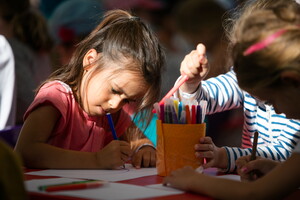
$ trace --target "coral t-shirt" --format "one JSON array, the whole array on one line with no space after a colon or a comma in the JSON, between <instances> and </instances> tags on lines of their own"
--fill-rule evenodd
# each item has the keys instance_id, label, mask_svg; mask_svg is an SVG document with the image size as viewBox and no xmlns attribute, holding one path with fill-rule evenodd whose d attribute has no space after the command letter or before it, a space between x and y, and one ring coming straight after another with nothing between
<instances>
[{"instance_id":1,"label":"coral t-shirt","mask_svg":"<svg viewBox=\"0 0 300 200\"><path fill-rule=\"evenodd\" d=\"M106 116L98 117L91 117L85 112L75 100L71 88L65 83L58 81L53 81L47 83L41 87L34 100L24 115L24 121L28 116L29 114L39 106L48 105L54 106L61 114L61 116L47 142L47 143L61 148L80 151L91 152L97 152L113 140L112 135ZM121 136L130 125L132 123L131 120L129 111L123 107L120 111L111 115L115 123L115 128L118 136Z\"/></svg>"}]
</instances>

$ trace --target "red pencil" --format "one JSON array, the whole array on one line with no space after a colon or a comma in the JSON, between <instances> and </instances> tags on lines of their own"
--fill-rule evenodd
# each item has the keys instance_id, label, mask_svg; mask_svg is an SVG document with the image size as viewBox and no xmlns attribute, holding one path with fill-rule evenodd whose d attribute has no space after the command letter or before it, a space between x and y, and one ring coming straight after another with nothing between
<instances>
[{"instance_id":1,"label":"red pencil","mask_svg":"<svg viewBox=\"0 0 300 200\"><path fill-rule=\"evenodd\" d=\"M195 105L192 105L191 110L191 122L192 124L196 124L196 109Z\"/></svg>"},{"instance_id":2,"label":"red pencil","mask_svg":"<svg viewBox=\"0 0 300 200\"><path fill-rule=\"evenodd\" d=\"M172 89L163 97L159 103L159 105L165 104L164 103L166 99L171 97L179 88L180 86L188 80L188 76L186 75L184 75ZM152 113L156 113L155 108L154 110L153 108Z\"/></svg>"},{"instance_id":3,"label":"red pencil","mask_svg":"<svg viewBox=\"0 0 300 200\"><path fill-rule=\"evenodd\" d=\"M172 89L167 93L159 103L159 104L163 104L166 99L171 97L179 88L180 86L188 80L188 76L186 75L184 75Z\"/></svg>"},{"instance_id":4,"label":"red pencil","mask_svg":"<svg viewBox=\"0 0 300 200\"><path fill-rule=\"evenodd\" d=\"M80 181L63 184L50 185L42 186L39 187L40 190L50 192L58 191L69 190L77 190L82 189L93 188L103 186L105 182L104 181L94 180L88 180L86 181Z\"/></svg>"}]
</instances>

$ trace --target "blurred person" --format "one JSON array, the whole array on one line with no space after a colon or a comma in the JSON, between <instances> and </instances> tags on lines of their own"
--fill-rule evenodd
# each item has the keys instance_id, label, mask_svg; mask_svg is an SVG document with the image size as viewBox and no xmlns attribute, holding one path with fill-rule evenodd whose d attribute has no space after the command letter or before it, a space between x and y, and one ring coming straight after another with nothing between
<instances>
[{"instance_id":1,"label":"blurred person","mask_svg":"<svg viewBox=\"0 0 300 200\"><path fill-rule=\"evenodd\" d=\"M35 88L52 72L50 63L49 52L52 47L52 41L48 33L47 25L45 20L38 10L33 9L30 4L29 0L0 0L0 33L6 37L13 51L15 61L16 85L16 91L17 97L16 101L17 105L16 112L16 124L23 124L23 115L30 104L33 101Z\"/></svg>"},{"instance_id":2,"label":"blurred person","mask_svg":"<svg viewBox=\"0 0 300 200\"><path fill-rule=\"evenodd\" d=\"M69 62L72 55L75 49L77 44L85 38L97 25L101 20L104 9L101 1L97 0L66 0L60 3L54 10L48 21L48 25L51 36L55 43L55 47L53 51L52 61L55 69L59 66L65 65Z\"/></svg>"},{"instance_id":3,"label":"blurred person","mask_svg":"<svg viewBox=\"0 0 300 200\"><path fill-rule=\"evenodd\" d=\"M0 90L0 130L1 130L8 126L12 126L15 125L15 70L15 66L13 54L12 50L9 44L4 36L0 35Z\"/></svg>"}]
</instances>

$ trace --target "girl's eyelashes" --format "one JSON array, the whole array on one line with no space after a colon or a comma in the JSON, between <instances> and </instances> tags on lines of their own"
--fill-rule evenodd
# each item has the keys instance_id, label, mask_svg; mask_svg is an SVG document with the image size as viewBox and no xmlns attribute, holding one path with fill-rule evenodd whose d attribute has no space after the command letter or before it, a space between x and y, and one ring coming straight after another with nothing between
<instances>
[{"instance_id":1,"label":"girl's eyelashes","mask_svg":"<svg viewBox=\"0 0 300 200\"><path fill-rule=\"evenodd\" d=\"M113 87L111 90L113 94L120 94L120 92L116 91Z\"/></svg>"},{"instance_id":2,"label":"girl's eyelashes","mask_svg":"<svg viewBox=\"0 0 300 200\"><path fill-rule=\"evenodd\" d=\"M117 94L119 95L122 93L118 91L113 88L112 87L111 91L113 94ZM131 102L135 102L135 100L125 99L123 99L123 102L127 104Z\"/></svg>"},{"instance_id":3,"label":"girl's eyelashes","mask_svg":"<svg viewBox=\"0 0 300 200\"><path fill-rule=\"evenodd\" d=\"M130 100L126 99L123 100L125 104L131 103L130 102Z\"/></svg>"}]
</instances>

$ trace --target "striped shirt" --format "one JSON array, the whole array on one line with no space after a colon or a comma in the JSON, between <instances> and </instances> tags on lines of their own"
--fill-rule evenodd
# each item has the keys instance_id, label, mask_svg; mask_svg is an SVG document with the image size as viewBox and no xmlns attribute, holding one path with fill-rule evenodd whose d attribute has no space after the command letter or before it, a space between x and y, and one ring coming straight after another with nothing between
<instances>
[{"instance_id":1,"label":"striped shirt","mask_svg":"<svg viewBox=\"0 0 300 200\"><path fill-rule=\"evenodd\" d=\"M225 147L228 157L228 165L227 172L231 172L236 169L235 160L241 156L250 155L252 150L251 148L255 131L258 131L259 135L257 149L257 155L263 157L279 161L284 161L290 156L300 137L300 121L286 118L284 114L276 114L273 107L253 97L248 93L240 89L237 82L236 76L233 70L232 70L227 73L202 81L202 86L193 94L184 93L181 91L178 92L181 100L190 101L195 99L199 102L201 100L207 100L208 104L206 114L211 114L237 108L243 107L244 113L244 121L241 148L237 147Z\"/></svg>"}]
</instances>

